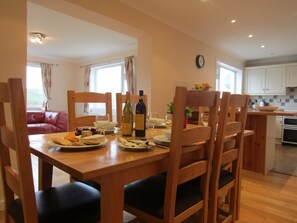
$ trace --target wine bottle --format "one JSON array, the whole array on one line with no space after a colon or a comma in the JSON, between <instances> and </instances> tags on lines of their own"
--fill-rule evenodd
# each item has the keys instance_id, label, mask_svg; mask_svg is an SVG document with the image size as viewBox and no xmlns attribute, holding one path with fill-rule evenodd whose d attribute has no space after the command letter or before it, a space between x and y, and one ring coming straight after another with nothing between
<instances>
[{"instance_id":1,"label":"wine bottle","mask_svg":"<svg viewBox=\"0 0 297 223\"><path fill-rule=\"evenodd\" d=\"M135 136L138 137L145 137L146 129L146 106L143 100L143 90L140 90L139 93L139 101L136 106L135 123Z\"/></svg>"},{"instance_id":2,"label":"wine bottle","mask_svg":"<svg viewBox=\"0 0 297 223\"><path fill-rule=\"evenodd\" d=\"M121 122L121 132L123 136L132 136L133 132L133 114L132 107L130 101L130 93L128 92L126 92L126 99Z\"/></svg>"}]
</instances>

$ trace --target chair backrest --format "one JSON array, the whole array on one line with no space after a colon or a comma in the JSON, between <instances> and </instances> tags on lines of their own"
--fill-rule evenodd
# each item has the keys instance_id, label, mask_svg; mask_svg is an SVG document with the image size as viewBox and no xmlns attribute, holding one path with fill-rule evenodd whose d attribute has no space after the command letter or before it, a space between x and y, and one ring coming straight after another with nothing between
<instances>
[{"instance_id":1,"label":"chair backrest","mask_svg":"<svg viewBox=\"0 0 297 223\"><path fill-rule=\"evenodd\" d=\"M117 93L116 96L116 105L117 123L118 123L117 126L120 127L121 125L121 119L123 110L123 106L125 103L126 99L126 95L124 95L121 93ZM139 100L139 95L131 94L130 95L130 103L133 104L137 104ZM147 95L143 95L143 100L146 106L148 112Z\"/></svg>"},{"instance_id":2,"label":"chair backrest","mask_svg":"<svg viewBox=\"0 0 297 223\"><path fill-rule=\"evenodd\" d=\"M192 215L203 207L204 209L203 214L204 222L207 222L207 218L209 183L213 151L216 129L216 125L219 102L219 92L212 91L188 90L184 87L176 87L174 102L175 107L174 107L171 142L169 156L168 170L166 188L164 209L164 216L172 222L177 222L173 218L184 219ZM175 203L177 186L200 176L201 176L201 184L200 189L197 185L197 190L202 191L203 200L188 209L174 218ZM184 125L185 110L186 106L199 108L200 107L209 107L209 119L208 126L196 125L191 125L186 128L183 127Z\"/></svg>"},{"instance_id":3,"label":"chair backrest","mask_svg":"<svg viewBox=\"0 0 297 223\"><path fill-rule=\"evenodd\" d=\"M218 189L219 185L219 179L221 167L231 163L231 170L235 179L237 178L243 151L244 133L245 125L247 116L249 95L231 94L227 92L223 92L220 109L217 134L214 153L212 176L211 177L211 185L214 189Z\"/></svg>"},{"instance_id":4,"label":"chair backrest","mask_svg":"<svg viewBox=\"0 0 297 223\"><path fill-rule=\"evenodd\" d=\"M93 92L76 92L72 90L68 90L67 92L68 110L68 125L69 131L75 131L77 127L84 126L93 126L94 120L95 122L96 117L95 115L81 116L76 116L76 103L105 103L106 109L106 114L109 114L110 119L112 122L112 102L111 93L105 93L105 94Z\"/></svg>"},{"instance_id":5,"label":"chair backrest","mask_svg":"<svg viewBox=\"0 0 297 223\"><path fill-rule=\"evenodd\" d=\"M1 139L0 144L0 155L1 171L2 175L5 200L5 209L7 209L14 200L14 196L16 195L21 198L25 222L36 223L38 222L37 212L34 188L31 161L27 124L25 103L25 99L23 91L22 80L20 79L8 79L8 83L0 83L0 125L1 129L0 134ZM16 167L14 168L11 164L11 155L9 148L15 151L16 157ZM8 126L6 123L10 116L11 113L12 121L12 126ZM4 108L4 104L10 104L10 113L8 108ZM8 216L6 210L5 215L6 222L8 222Z\"/></svg>"}]
</instances>

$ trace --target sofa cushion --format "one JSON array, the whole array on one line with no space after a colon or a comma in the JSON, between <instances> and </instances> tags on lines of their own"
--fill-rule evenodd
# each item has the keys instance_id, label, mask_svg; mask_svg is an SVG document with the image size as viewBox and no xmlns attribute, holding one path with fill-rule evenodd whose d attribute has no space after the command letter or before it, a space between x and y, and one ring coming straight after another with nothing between
<instances>
[{"instance_id":1,"label":"sofa cushion","mask_svg":"<svg viewBox=\"0 0 297 223\"><path fill-rule=\"evenodd\" d=\"M56 121L59 115L59 113L58 112L46 111L45 114L44 121L42 122L54 125L56 124Z\"/></svg>"},{"instance_id":2,"label":"sofa cushion","mask_svg":"<svg viewBox=\"0 0 297 223\"><path fill-rule=\"evenodd\" d=\"M44 121L45 113L43 112L27 112L27 122L28 124L37 123L43 123Z\"/></svg>"},{"instance_id":3,"label":"sofa cushion","mask_svg":"<svg viewBox=\"0 0 297 223\"><path fill-rule=\"evenodd\" d=\"M44 123L37 123L35 124L28 124L28 129L29 135L37 134L41 134L52 133L56 132L56 126L50 124Z\"/></svg>"}]
</instances>

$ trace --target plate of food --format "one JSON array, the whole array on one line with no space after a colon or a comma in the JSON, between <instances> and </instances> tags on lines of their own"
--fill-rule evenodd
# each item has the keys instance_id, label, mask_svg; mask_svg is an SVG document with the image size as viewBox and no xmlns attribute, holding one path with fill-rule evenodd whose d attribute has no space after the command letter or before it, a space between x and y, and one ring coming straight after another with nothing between
<instances>
[{"instance_id":1,"label":"plate of food","mask_svg":"<svg viewBox=\"0 0 297 223\"><path fill-rule=\"evenodd\" d=\"M84 149L98 147L102 146L108 143L108 139L103 135L99 135L97 134L84 137L72 135L73 134L69 134L63 137L55 137L53 138L48 142L50 146L55 147L59 147L65 149Z\"/></svg>"},{"instance_id":2,"label":"plate of food","mask_svg":"<svg viewBox=\"0 0 297 223\"><path fill-rule=\"evenodd\" d=\"M256 106L256 109L260 111L274 111L279 108L278 107L278 106Z\"/></svg>"},{"instance_id":3,"label":"plate of food","mask_svg":"<svg viewBox=\"0 0 297 223\"><path fill-rule=\"evenodd\" d=\"M125 150L132 151L147 151L151 149L155 144L149 141L137 140L128 140L122 137L118 137L118 141L117 145L121 148Z\"/></svg>"},{"instance_id":4,"label":"plate of food","mask_svg":"<svg viewBox=\"0 0 297 223\"><path fill-rule=\"evenodd\" d=\"M153 141L157 144L169 146L170 144L170 139L168 138L163 134L164 135L157 135L153 137Z\"/></svg>"}]
</instances>

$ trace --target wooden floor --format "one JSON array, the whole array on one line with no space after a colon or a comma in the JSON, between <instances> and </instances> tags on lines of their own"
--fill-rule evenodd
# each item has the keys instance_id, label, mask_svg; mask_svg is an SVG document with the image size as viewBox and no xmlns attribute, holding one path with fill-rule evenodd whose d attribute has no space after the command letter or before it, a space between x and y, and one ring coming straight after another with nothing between
<instances>
[{"instance_id":1,"label":"wooden floor","mask_svg":"<svg viewBox=\"0 0 297 223\"><path fill-rule=\"evenodd\" d=\"M297 177L293 176L290 176L272 172L265 176L253 172L243 171L242 184L241 216L238 223L297 223ZM69 181L69 176L58 170L54 171L55 176L54 180L56 185ZM124 218L126 223L132 217L125 213ZM194 218L186 221L183 223L192 223L197 222ZM0 223L3 222L3 212L0 212Z\"/></svg>"}]
</instances>

